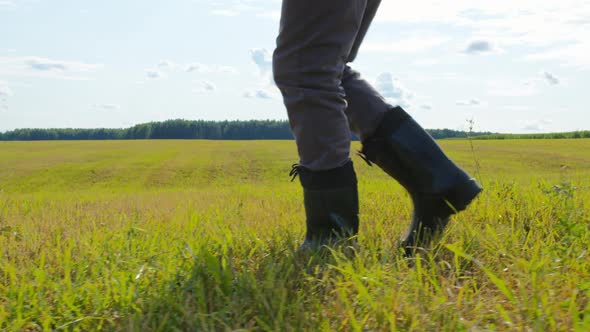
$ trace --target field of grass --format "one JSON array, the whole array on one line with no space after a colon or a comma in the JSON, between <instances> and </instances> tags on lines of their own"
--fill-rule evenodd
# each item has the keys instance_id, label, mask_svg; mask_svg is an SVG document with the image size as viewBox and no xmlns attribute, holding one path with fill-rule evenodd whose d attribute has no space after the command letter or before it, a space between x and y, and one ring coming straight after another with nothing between
<instances>
[{"instance_id":1,"label":"field of grass","mask_svg":"<svg viewBox=\"0 0 590 332\"><path fill-rule=\"evenodd\" d=\"M0 142L0 331L87 330L176 331L490 331L590 331L590 139L573 140L532 140L478 141L454 140L440 142L451 157L480 180L486 189L468 210L456 216L439 244L411 259L403 258L395 243L407 226L411 211L410 199L401 187L379 170L354 157L359 180L361 211L360 253L350 261L337 254L332 258L307 260L294 254L305 230L300 184L289 182L288 171L297 158L293 141L150 141Z\"/></svg>"}]
</instances>

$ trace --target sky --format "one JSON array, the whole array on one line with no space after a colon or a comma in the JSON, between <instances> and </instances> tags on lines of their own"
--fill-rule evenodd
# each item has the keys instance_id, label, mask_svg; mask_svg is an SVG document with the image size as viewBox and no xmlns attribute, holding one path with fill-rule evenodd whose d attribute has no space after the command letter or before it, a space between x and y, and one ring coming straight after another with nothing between
<instances>
[{"instance_id":1,"label":"sky","mask_svg":"<svg viewBox=\"0 0 590 332\"><path fill-rule=\"evenodd\" d=\"M144 0L0 0L0 131L22 128L65 128L127 127L140 123L180 118L213 120L286 119L286 113L279 93L272 80L271 59L279 24L281 0L182 0L166 1ZM518 133L590 130L590 108L587 103L590 84L590 1L560 0L450 0L446 1L424 0L404 1L384 0L353 66L393 104L401 105L426 128L466 129L471 119L475 124L474 130Z\"/></svg>"}]
</instances>

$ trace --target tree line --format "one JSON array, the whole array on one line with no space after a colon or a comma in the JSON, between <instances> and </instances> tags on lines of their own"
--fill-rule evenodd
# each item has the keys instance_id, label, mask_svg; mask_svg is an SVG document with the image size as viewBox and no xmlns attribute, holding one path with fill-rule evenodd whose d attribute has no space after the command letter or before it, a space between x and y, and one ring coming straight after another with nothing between
<instances>
[{"instance_id":1,"label":"tree line","mask_svg":"<svg viewBox=\"0 0 590 332\"><path fill-rule=\"evenodd\" d=\"M122 140L145 139L199 139L222 140L292 140L293 136L288 121L284 120L259 120L237 121L214 121L178 119L140 124L127 128L107 128L85 129L76 128L20 129L0 133L0 140L7 141L67 140ZM465 138L485 135L491 137L496 134L488 132L469 133L462 131L447 129L431 129L427 131L436 139L451 138Z\"/></svg>"},{"instance_id":2,"label":"tree line","mask_svg":"<svg viewBox=\"0 0 590 332\"><path fill-rule=\"evenodd\" d=\"M43 140L114 140L147 139L206 139L217 140L286 139L293 139L287 122L278 120L221 121L187 120L178 119L159 122L153 122L140 124L127 128L107 128L85 129L78 128L20 129L0 133L0 140L22 140L26 141Z\"/></svg>"},{"instance_id":3,"label":"tree line","mask_svg":"<svg viewBox=\"0 0 590 332\"><path fill-rule=\"evenodd\" d=\"M479 135L473 138L475 139L538 139L571 139L586 138L590 138L590 131L575 131L571 132L566 132L544 133L522 134L495 134Z\"/></svg>"}]
</instances>

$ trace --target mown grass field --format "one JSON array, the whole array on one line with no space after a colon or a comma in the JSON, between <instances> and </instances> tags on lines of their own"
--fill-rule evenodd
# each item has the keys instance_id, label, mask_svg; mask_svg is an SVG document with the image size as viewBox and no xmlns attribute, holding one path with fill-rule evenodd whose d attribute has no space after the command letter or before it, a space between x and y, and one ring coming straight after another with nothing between
<instances>
[{"instance_id":1,"label":"mown grass field","mask_svg":"<svg viewBox=\"0 0 590 332\"><path fill-rule=\"evenodd\" d=\"M590 140L475 141L451 140L440 143L457 162L479 178L486 190L467 211L455 217L440 243L412 260L402 257L395 242L407 227L412 205L400 185L355 156L361 203L360 253L349 261L338 255L328 260L310 262L294 255L305 228L300 184L289 182L288 171L297 158L293 141L172 141L0 142L0 331L76 330L185 331L496 331L590 331Z\"/></svg>"}]
</instances>

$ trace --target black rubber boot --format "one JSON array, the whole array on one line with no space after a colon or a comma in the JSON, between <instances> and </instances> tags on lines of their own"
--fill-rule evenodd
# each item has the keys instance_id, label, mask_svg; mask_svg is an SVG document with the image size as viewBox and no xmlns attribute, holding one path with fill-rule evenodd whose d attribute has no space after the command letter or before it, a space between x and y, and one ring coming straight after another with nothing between
<instances>
[{"instance_id":1,"label":"black rubber boot","mask_svg":"<svg viewBox=\"0 0 590 332\"><path fill-rule=\"evenodd\" d=\"M474 179L447 157L431 136L400 107L394 107L384 115L382 122L374 134L363 142L362 155L369 164L374 163L399 182L407 189L413 199L414 211L411 224L407 234L402 240L402 245L408 255L412 255L416 248L426 245L433 236L441 232L446 226L451 215L464 210L477 195L481 192L482 188Z\"/></svg>"},{"instance_id":2,"label":"black rubber boot","mask_svg":"<svg viewBox=\"0 0 590 332\"><path fill-rule=\"evenodd\" d=\"M299 175L301 184L304 190L304 203L306 214L306 222L307 230L304 242L299 250L310 250L315 251L325 246L333 246L343 244L348 246L355 242L354 236L358 233L359 221L358 215L359 211L357 181L352 161L350 161L345 165L335 169L324 171L312 171L298 165L294 165L291 175Z\"/></svg>"}]
</instances>

